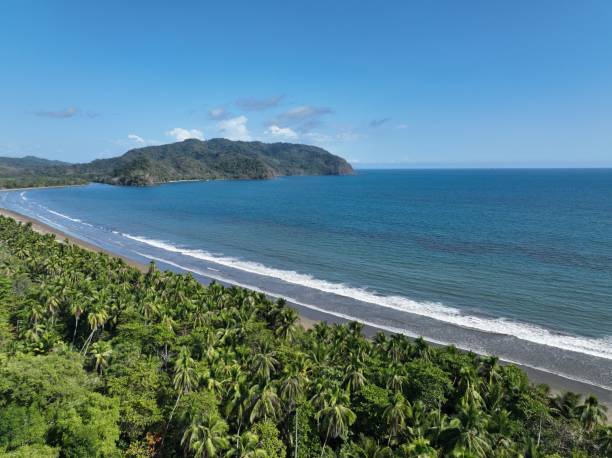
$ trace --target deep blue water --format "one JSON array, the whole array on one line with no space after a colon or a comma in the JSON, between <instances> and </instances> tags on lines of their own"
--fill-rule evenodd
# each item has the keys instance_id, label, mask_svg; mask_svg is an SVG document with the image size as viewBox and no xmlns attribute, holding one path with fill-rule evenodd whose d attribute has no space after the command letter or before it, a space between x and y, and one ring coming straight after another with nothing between
<instances>
[{"instance_id":1,"label":"deep blue water","mask_svg":"<svg viewBox=\"0 0 612 458\"><path fill-rule=\"evenodd\" d=\"M354 177L295 177L264 181L226 181L177 183L147 188L133 188L92 185L82 187L2 193L0 205L39 218L66 231L132 257L155 259L164 265L246 285L289 298L304 305L363 320L368 323L483 352L495 352L508 359L609 386L612 381L612 305L612 170L406 170L398 171L361 171Z\"/></svg>"}]
</instances>

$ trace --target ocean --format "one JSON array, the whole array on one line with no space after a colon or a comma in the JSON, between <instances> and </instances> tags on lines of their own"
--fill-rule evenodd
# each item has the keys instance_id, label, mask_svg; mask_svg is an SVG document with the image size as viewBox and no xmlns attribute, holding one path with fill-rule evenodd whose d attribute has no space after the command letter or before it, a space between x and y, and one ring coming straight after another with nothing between
<instances>
[{"instance_id":1,"label":"ocean","mask_svg":"<svg viewBox=\"0 0 612 458\"><path fill-rule=\"evenodd\" d=\"M362 322L368 325L482 353L499 355L503 359L612 390L612 170L359 170L355 176L287 177L264 181L229 181L183 182L144 188L120 187L96 184L80 187L0 192L0 206L36 218L67 233L139 261L153 260L162 268L190 272L197 277L234 283L284 298L306 308Z\"/></svg>"}]
</instances>

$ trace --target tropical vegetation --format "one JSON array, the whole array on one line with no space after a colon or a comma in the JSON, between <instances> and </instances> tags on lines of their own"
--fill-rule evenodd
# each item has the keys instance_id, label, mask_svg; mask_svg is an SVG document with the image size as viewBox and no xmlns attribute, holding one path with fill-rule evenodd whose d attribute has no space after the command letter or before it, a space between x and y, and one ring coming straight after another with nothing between
<instances>
[{"instance_id":1,"label":"tropical vegetation","mask_svg":"<svg viewBox=\"0 0 612 458\"><path fill-rule=\"evenodd\" d=\"M64 162L48 160L30 156L20 158L0 157L0 188L8 189L15 188L22 188L48 186L60 186L80 184L84 184L88 181L83 177L72 174L66 174L65 171L70 164Z\"/></svg>"},{"instance_id":2,"label":"tropical vegetation","mask_svg":"<svg viewBox=\"0 0 612 458\"><path fill-rule=\"evenodd\" d=\"M353 170L349 163L319 147L299 144L233 141L220 138L206 141L190 139L181 142L133 149L119 157L95 160L85 164L73 164L30 157L20 158L0 158L0 187L7 188L84 183L90 181L111 184L141 186L178 180L231 179L262 179L292 175L341 175L352 174Z\"/></svg>"},{"instance_id":3,"label":"tropical vegetation","mask_svg":"<svg viewBox=\"0 0 612 458\"><path fill-rule=\"evenodd\" d=\"M202 285L191 276L161 271L152 264L142 271L118 259L40 234L10 218L0 217L0 455L10 457L141 457L164 456L281 458L286 457L611 457L612 429L606 425L605 408L593 397L584 398L572 393L553 396L546 386L534 386L519 367L501 364L497 358L462 352L453 347L432 347L423 340L379 333L371 340L364 338L361 324L329 325L321 322L308 331L301 326L294 310L257 292L216 284Z\"/></svg>"}]
</instances>

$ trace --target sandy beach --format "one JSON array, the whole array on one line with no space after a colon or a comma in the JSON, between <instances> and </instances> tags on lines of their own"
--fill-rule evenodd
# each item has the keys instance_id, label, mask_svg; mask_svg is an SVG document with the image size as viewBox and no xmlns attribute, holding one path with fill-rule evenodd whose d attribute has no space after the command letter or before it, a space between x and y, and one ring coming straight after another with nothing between
<instances>
[{"instance_id":1,"label":"sandy beach","mask_svg":"<svg viewBox=\"0 0 612 458\"><path fill-rule=\"evenodd\" d=\"M612 391L585 383L569 379L558 375L516 364L526 372L531 380L535 383L548 385L553 393L559 393L567 391L572 391L586 396L590 394L597 396L601 403L608 407L610 413L612 409ZM54 234L59 241L68 241L85 249L103 253L123 259L126 263L143 271L147 270L148 266L142 263L102 248L69 235L37 220L6 209L0 209L0 215L10 217L23 223L31 223L34 230L44 234ZM300 324L307 329L312 328L318 321L325 321L329 323L342 323L347 321L333 315L313 310L288 301L289 305L299 313ZM369 338L380 330L366 325L363 331Z\"/></svg>"}]
</instances>

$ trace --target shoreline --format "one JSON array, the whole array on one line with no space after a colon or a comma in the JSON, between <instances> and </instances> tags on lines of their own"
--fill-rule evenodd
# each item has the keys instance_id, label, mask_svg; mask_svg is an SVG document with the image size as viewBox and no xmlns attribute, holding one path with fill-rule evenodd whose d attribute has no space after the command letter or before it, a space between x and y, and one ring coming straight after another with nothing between
<instances>
[{"instance_id":1,"label":"shoreline","mask_svg":"<svg viewBox=\"0 0 612 458\"><path fill-rule=\"evenodd\" d=\"M38 220L4 208L0 208L0 216L10 217L23 224L31 223L34 231L43 234L53 234L60 243L66 240L84 249L92 251L106 254L112 257L116 257L120 258L129 265L138 269L143 272L148 271L148 266L142 263L126 257L122 256L93 244L67 234L44 223Z\"/></svg>"},{"instance_id":2,"label":"shoreline","mask_svg":"<svg viewBox=\"0 0 612 458\"><path fill-rule=\"evenodd\" d=\"M572 391L580 394L584 397L593 394L599 399L600 403L605 405L609 408L608 416L612 411L612 391L581 381L577 381L567 377L527 366L514 362L499 360L505 364L514 364L522 369L533 383L540 384L545 384L549 386L552 394ZM45 234L54 234L59 242L66 240L82 248L122 259L127 264L145 273L148 269L148 265L85 241L73 236L69 235L38 220L4 208L0 208L0 215L12 218L25 224L30 223L35 231ZM325 321L331 324L341 324L349 321L326 312L314 310L287 300L287 305L298 312L300 325L306 329L312 329L318 322ZM364 333L367 337L371 337L381 330L373 326L364 325ZM5 191L18 191L14 189ZM433 345L439 344L428 342Z\"/></svg>"},{"instance_id":3,"label":"shoreline","mask_svg":"<svg viewBox=\"0 0 612 458\"><path fill-rule=\"evenodd\" d=\"M86 186L91 183L84 183L82 184L61 185L39 186L26 187L14 188L0 188L0 192L14 192L30 190L45 189L67 188L72 187L79 187ZM1 210L5 211L5 209L0 209Z\"/></svg>"}]
</instances>

